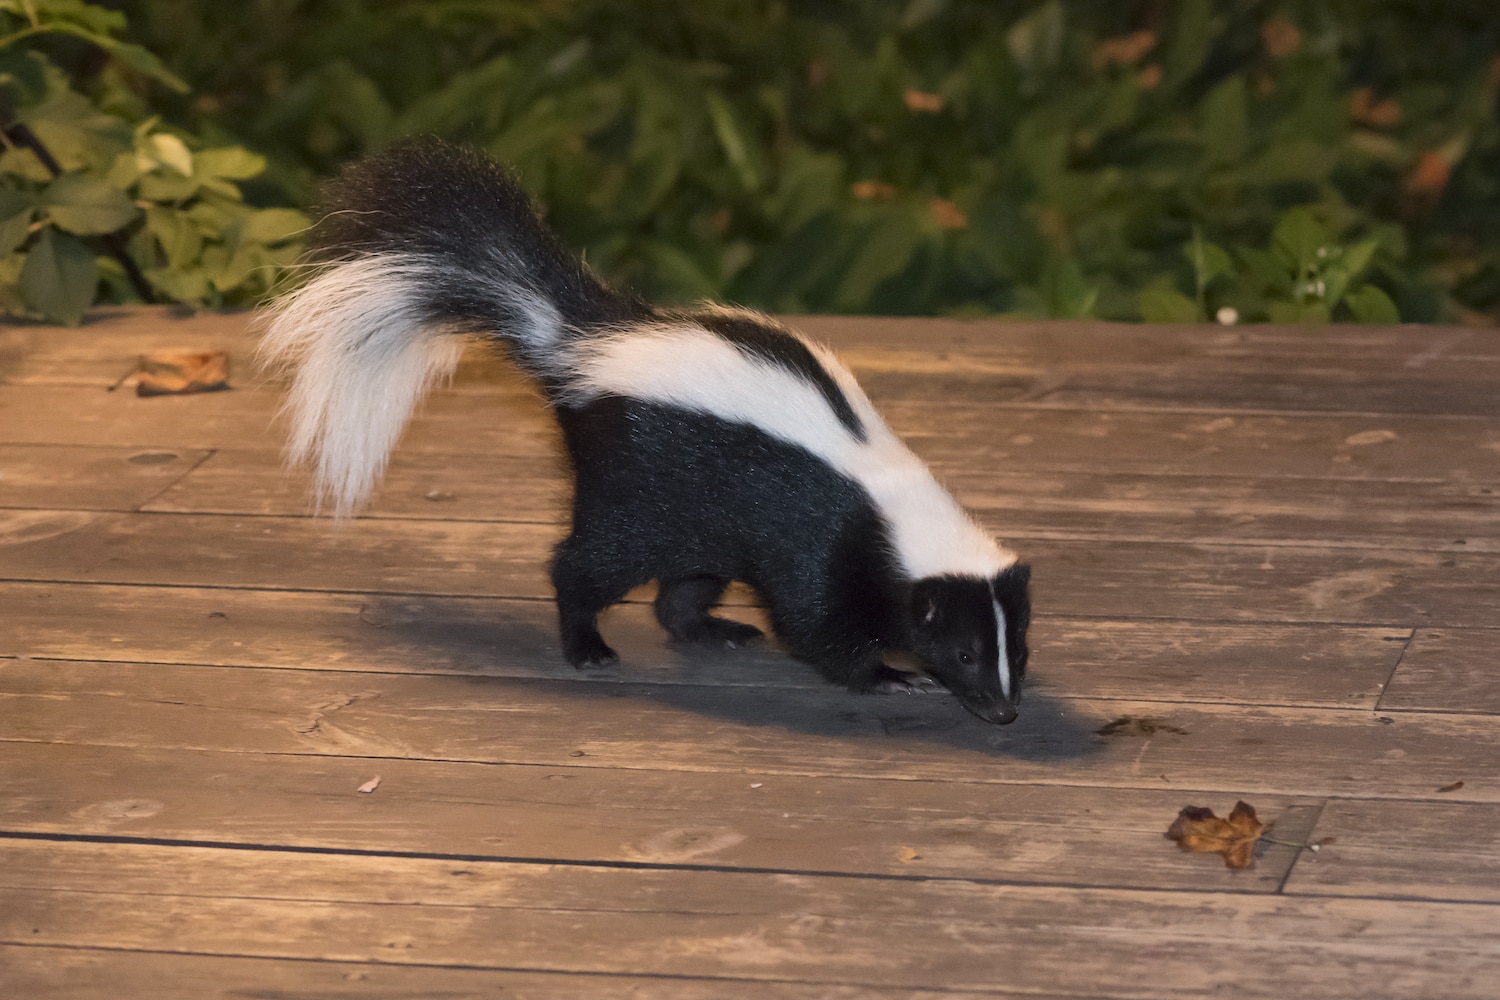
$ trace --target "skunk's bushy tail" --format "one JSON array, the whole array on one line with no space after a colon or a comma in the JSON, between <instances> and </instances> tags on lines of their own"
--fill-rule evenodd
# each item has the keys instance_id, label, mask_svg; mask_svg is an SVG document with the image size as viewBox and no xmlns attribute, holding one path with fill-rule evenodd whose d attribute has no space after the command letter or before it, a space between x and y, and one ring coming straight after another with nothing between
<instances>
[{"instance_id":1,"label":"skunk's bushy tail","mask_svg":"<svg viewBox=\"0 0 1500 1000\"><path fill-rule=\"evenodd\" d=\"M647 307L605 288L540 222L527 196L502 168L478 153L430 140L401 146L348 169L324 189L323 217L314 232L310 258L315 277L272 307L261 348L262 359L294 372L286 407L291 423L290 459L315 464L317 497L343 516L367 498L418 401L433 384L451 375L463 349L463 334L479 334L505 340L522 369L541 378L562 370L566 341L592 330L620 325L644 317Z\"/></svg>"}]
</instances>

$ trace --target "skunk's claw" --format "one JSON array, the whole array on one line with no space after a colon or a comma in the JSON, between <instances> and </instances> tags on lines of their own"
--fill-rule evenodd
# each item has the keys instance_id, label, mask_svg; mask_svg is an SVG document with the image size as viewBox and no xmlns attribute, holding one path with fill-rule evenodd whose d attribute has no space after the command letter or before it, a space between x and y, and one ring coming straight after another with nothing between
<instances>
[{"instance_id":1,"label":"skunk's claw","mask_svg":"<svg viewBox=\"0 0 1500 1000\"><path fill-rule=\"evenodd\" d=\"M885 694L902 693L909 694L927 694L942 690L941 686L934 680L926 675L903 672L882 664L876 671L876 681L871 689L874 693Z\"/></svg>"}]
</instances>

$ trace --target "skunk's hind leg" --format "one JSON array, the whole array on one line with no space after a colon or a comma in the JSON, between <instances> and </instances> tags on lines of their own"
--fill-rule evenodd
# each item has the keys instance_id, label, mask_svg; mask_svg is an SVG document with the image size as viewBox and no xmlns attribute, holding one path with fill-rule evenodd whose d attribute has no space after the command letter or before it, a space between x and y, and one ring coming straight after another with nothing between
<instances>
[{"instance_id":1,"label":"skunk's hind leg","mask_svg":"<svg viewBox=\"0 0 1500 1000\"><path fill-rule=\"evenodd\" d=\"M745 646L763 638L763 632L754 626L709 615L708 610L715 605L730 582L728 578L708 575L661 579L654 608L657 619L675 641L700 645L732 648Z\"/></svg>"},{"instance_id":2,"label":"skunk's hind leg","mask_svg":"<svg viewBox=\"0 0 1500 1000\"><path fill-rule=\"evenodd\" d=\"M606 608L620 601L631 588L646 581L621 567L610 567L601 555L602 550L591 550L574 533L557 545L552 564L552 575L559 615L562 646L566 659L577 668L602 666L618 661L618 654L606 644L597 627L597 615Z\"/></svg>"}]
</instances>

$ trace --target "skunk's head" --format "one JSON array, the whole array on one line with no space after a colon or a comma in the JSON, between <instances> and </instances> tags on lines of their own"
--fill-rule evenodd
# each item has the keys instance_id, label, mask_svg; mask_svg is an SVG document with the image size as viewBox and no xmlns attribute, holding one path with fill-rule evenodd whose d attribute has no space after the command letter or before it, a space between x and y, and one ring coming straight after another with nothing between
<instances>
[{"instance_id":1,"label":"skunk's head","mask_svg":"<svg viewBox=\"0 0 1500 1000\"><path fill-rule=\"evenodd\" d=\"M1030 618L1029 565L1013 564L991 578L950 575L923 578L912 585L911 612L912 649L930 676L951 691L970 712L991 723L1007 724L1015 720L1029 653L1026 638Z\"/></svg>"}]
</instances>

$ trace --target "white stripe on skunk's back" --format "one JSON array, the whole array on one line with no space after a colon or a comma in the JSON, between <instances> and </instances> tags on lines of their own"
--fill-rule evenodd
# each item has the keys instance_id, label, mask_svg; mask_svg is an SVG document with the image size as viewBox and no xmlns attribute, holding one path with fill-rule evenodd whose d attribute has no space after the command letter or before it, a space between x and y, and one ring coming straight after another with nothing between
<instances>
[{"instance_id":1,"label":"white stripe on skunk's back","mask_svg":"<svg viewBox=\"0 0 1500 1000\"><path fill-rule=\"evenodd\" d=\"M856 440L817 387L783 367L749 355L703 327L685 322L659 326L627 328L609 336L575 341L569 380L571 392L584 399L602 395L619 395L670 405L757 427L773 437L803 447L864 488L887 523L904 572L912 579L949 574L990 578L1017 560L978 526L881 419L849 371L827 350L811 343L806 344L843 393L865 429L866 441Z\"/></svg>"}]
</instances>

